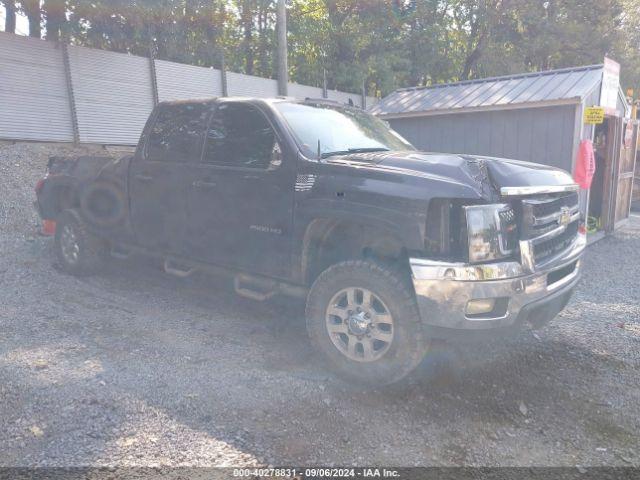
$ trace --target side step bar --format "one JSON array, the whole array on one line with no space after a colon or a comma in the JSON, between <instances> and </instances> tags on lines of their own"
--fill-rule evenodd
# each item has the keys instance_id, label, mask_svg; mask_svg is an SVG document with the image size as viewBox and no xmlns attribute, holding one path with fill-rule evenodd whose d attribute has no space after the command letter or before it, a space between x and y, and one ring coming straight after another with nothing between
<instances>
[{"instance_id":1,"label":"side step bar","mask_svg":"<svg viewBox=\"0 0 640 480\"><path fill-rule=\"evenodd\" d=\"M264 301L274 296L279 290L277 282L269 279L262 279L243 274L237 274L234 278L234 289L237 294L257 301Z\"/></svg>"},{"instance_id":2,"label":"side step bar","mask_svg":"<svg viewBox=\"0 0 640 480\"><path fill-rule=\"evenodd\" d=\"M235 291L238 295L258 301L264 301L269 299L275 295L280 293L289 296L302 298L306 298L308 292L307 288L263 277L255 276L243 273L239 273L234 276L234 287Z\"/></svg>"},{"instance_id":3,"label":"side step bar","mask_svg":"<svg viewBox=\"0 0 640 480\"><path fill-rule=\"evenodd\" d=\"M239 295L257 301L265 301L278 294L302 298L307 298L308 288L273 279L258 275L253 275L246 273L240 273L228 268L201 263L197 263L184 259L165 257L148 252L141 248L134 246L117 245L112 248L110 253L114 258L127 259L134 253L146 254L151 257L164 259L163 269L167 273L183 279L199 271L215 275L219 275L233 278L235 292Z\"/></svg>"},{"instance_id":4,"label":"side step bar","mask_svg":"<svg viewBox=\"0 0 640 480\"><path fill-rule=\"evenodd\" d=\"M185 278L189 276L194 273L198 269L195 267L187 267L187 269L182 269L180 265L176 265L171 259L167 258L164 262L164 271L169 274L182 278Z\"/></svg>"}]
</instances>

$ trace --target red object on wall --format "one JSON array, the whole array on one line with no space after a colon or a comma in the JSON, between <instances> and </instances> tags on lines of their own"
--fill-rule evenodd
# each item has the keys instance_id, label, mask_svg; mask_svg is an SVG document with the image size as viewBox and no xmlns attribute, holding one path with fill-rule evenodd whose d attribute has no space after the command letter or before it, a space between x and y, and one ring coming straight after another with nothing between
<instances>
[{"instance_id":1,"label":"red object on wall","mask_svg":"<svg viewBox=\"0 0 640 480\"><path fill-rule=\"evenodd\" d=\"M589 189L591 185L593 176L595 172L595 159L593 147L591 140L582 140L578 149L574 179L579 186L583 189Z\"/></svg>"}]
</instances>

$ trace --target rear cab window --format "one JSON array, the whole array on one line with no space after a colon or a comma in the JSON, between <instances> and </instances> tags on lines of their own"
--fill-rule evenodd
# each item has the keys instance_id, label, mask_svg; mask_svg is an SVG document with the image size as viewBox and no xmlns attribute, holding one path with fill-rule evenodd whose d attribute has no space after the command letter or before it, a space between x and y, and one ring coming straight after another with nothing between
<instances>
[{"instance_id":1,"label":"rear cab window","mask_svg":"<svg viewBox=\"0 0 640 480\"><path fill-rule=\"evenodd\" d=\"M196 163L200 161L203 146L204 134L211 109L211 104L207 102L191 103L169 104L160 106L153 124L148 133L144 153L144 158L149 161L176 163Z\"/></svg>"}]
</instances>

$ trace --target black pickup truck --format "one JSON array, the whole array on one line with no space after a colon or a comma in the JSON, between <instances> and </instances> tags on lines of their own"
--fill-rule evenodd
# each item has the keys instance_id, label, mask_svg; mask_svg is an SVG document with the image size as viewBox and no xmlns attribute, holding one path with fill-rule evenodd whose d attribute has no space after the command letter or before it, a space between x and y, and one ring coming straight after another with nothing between
<instances>
[{"instance_id":1,"label":"black pickup truck","mask_svg":"<svg viewBox=\"0 0 640 480\"><path fill-rule=\"evenodd\" d=\"M497 158L419 152L381 120L362 111L320 100L223 98L158 104L147 122L134 155L116 159L97 156L51 157L45 177L36 185L38 211L43 219L56 221L55 250L60 267L73 274L93 274L108 255L123 257L139 252L161 257L166 271L183 277L197 270L232 272L237 293L259 300L281 293L306 296L306 324L312 342L338 372L357 381L381 385L399 380L420 363L434 339L452 339L463 336L489 337L524 326L541 326L565 307L579 278L581 256L586 244L576 186L567 172L541 165Z\"/></svg>"}]
</instances>

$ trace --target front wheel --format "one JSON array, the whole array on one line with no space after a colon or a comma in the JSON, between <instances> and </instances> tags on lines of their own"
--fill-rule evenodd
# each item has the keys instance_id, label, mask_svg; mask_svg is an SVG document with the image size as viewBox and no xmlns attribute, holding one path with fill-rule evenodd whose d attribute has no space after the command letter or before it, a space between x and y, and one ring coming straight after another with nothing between
<instances>
[{"instance_id":1,"label":"front wheel","mask_svg":"<svg viewBox=\"0 0 640 480\"><path fill-rule=\"evenodd\" d=\"M312 343L327 359L335 371L343 377L373 386L381 386L399 381L414 369L423 359L428 349L428 342L424 336L413 291L404 277L398 272L370 261L347 261L332 266L323 272L314 283L309 293L306 311L307 327Z\"/></svg>"}]
</instances>

